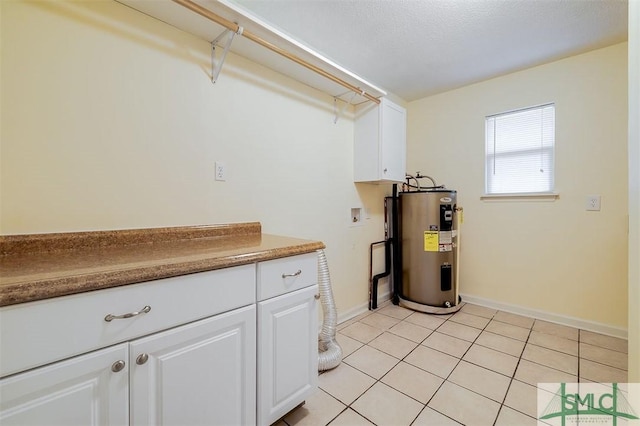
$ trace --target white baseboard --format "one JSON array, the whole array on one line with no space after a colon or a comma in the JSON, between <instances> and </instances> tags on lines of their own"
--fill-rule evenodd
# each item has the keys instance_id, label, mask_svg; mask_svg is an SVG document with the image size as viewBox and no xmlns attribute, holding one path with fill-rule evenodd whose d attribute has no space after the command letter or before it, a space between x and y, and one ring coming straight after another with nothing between
<instances>
[{"instance_id":1,"label":"white baseboard","mask_svg":"<svg viewBox=\"0 0 640 426\"><path fill-rule=\"evenodd\" d=\"M564 315L528 308L521 306L492 300L465 294L461 294L462 301L473 304L537 319L581 329L624 339L628 339L628 333L626 328L617 327ZM368 302L357 306L345 312L339 313L337 320L339 324L349 320L363 313L368 311ZM388 291L378 295L378 306L390 299L391 293Z\"/></svg>"},{"instance_id":2,"label":"white baseboard","mask_svg":"<svg viewBox=\"0 0 640 426\"><path fill-rule=\"evenodd\" d=\"M365 304L359 305L345 312L339 313L337 320L338 324L342 323L351 319L369 310L369 304L368 300ZM385 302L391 298L391 292L387 291L381 294L378 294L378 306Z\"/></svg>"},{"instance_id":3,"label":"white baseboard","mask_svg":"<svg viewBox=\"0 0 640 426\"><path fill-rule=\"evenodd\" d=\"M492 300L465 294L461 294L462 301L490 308L546 321L620 338L624 339L628 339L628 332L626 328L618 327L568 316L535 309L528 308L521 306ZM357 306L345 312L339 313L337 320L339 324L349 320L363 313L368 311L368 302ZM390 300L392 294L388 291L378 295L378 305Z\"/></svg>"},{"instance_id":4,"label":"white baseboard","mask_svg":"<svg viewBox=\"0 0 640 426\"><path fill-rule=\"evenodd\" d=\"M628 339L628 333L626 328L617 327L564 315L524 307L507 303L499 302L492 300L465 294L461 294L462 301L490 308L551 322L607 335L624 339Z\"/></svg>"}]
</instances>

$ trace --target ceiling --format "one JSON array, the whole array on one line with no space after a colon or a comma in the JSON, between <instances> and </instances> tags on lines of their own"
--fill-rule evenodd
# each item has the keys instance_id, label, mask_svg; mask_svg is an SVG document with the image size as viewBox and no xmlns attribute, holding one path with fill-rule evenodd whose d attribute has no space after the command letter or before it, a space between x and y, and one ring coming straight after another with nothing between
<instances>
[{"instance_id":1,"label":"ceiling","mask_svg":"<svg viewBox=\"0 0 640 426\"><path fill-rule=\"evenodd\" d=\"M377 86L409 101L555 60L625 41L627 37L627 16L628 2L624 0L231 0L235 4Z\"/></svg>"}]
</instances>

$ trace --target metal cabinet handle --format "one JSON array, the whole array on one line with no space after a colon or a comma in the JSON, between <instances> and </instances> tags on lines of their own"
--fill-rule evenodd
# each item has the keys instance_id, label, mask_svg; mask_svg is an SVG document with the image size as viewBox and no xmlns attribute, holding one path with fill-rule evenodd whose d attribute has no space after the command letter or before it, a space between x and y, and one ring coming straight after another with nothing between
<instances>
[{"instance_id":1,"label":"metal cabinet handle","mask_svg":"<svg viewBox=\"0 0 640 426\"><path fill-rule=\"evenodd\" d=\"M136 364L141 365L145 364L148 360L149 356L147 355L149 354L143 353L136 358Z\"/></svg>"},{"instance_id":2,"label":"metal cabinet handle","mask_svg":"<svg viewBox=\"0 0 640 426\"><path fill-rule=\"evenodd\" d=\"M142 310L121 315L117 315L109 314L105 316L104 321L109 322L115 319L125 319L148 313L151 309L151 307L147 305Z\"/></svg>"},{"instance_id":3,"label":"metal cabinet handle","mask_svg":"<svg viewBox=\"0 0 640 426\"><path fill-rule=\"evenodd\" d=\"M125 361L121 360L118 360L112 364L111 370L114 372L118 372L122 371L125 367Z\"/></svg>"},{"instance_id":4,"label":"metal cabinet handle","mask_svg":"<svg viewBox=\"0 0 640 426\"><path fill-rule=\"evenodd\" d=\"M302 272L303 271L299 270L292 274L284 274L283 272L282 277L283 279L287 277L292 277L299 276Z\"/></svg>"}]
</instances>

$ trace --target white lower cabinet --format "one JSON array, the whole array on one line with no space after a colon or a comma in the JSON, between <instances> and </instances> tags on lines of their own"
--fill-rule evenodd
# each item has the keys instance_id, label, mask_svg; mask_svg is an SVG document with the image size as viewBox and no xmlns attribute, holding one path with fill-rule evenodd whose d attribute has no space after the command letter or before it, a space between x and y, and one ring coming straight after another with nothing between
<instances>
[{"instance_id":1,"label":"white lower cabinet","mask_svg":"<svg viewBox=\"0 0 640 426\"><path fill-rule=\"evenodd\" d=\"M126 343L76 357L0 380L0 423L4 426L14 425L18 426L33 425L61 426L74 425L127 425L129 420L129 403L128 346Z\"/></svg>"},{"instance_id":2,"label":"white lower cabinet","mask_svg":"<svg viewBox=\"0 0 640 426\"><path fill-rule=\"evenodd\" d=\"M0 308L0 425L101 425L106 426L129 425L269 425L300 404L317 389L317 256L311 253L254 264L76 295Z\"/></svg>"},{"instance_id":3,"label":"white lower cabinet","mask_svg":"<svg viewBox=\"0 0 640 426\"><path fill-rule=\"evenodd\" d=\"M258 303L259 340L258 349L258 369L260 373L258 379L258 425L270 425L301 403L317 389L317 358L318 354L317 337L317 286L312 286Z\"/></svg>"},{"instance_id":4,"label":"white lower cabinet","mask_svg":"<svg viewBox=\"0 0 640 426\"><path fill-rule=\"evenodd\" d=\"M256 315L255 304L247 307L163 332L132 342L130 347L131 407L131 425L250 425L255 423L256 387Z\"/></svg>"},{"instance_id":5,"label":"white lower cabinet","mask_svg":"<svg viewBox=\"0 0 640 426\"><path fill-rule=\"evenodd\" d=\"M300 404L317 390L318 376L318 315L317 254L310 254L258 263L257 280L258 316L258 425L270 425Z\"/></svg>"},{"instance_id":6,"label":"white lower cabinet","mask_svg":"<svg viewBox=\"0 0 640 426\"><path fill-rule=\"evenodd\" d=\"M247 307L179 327L107 349L80 356L8 378L0 381L0 396L1 400L0 425L127 425L236 425L255 424L256 366L256 307L252 305Z\"/></svg>"}]
</instances>

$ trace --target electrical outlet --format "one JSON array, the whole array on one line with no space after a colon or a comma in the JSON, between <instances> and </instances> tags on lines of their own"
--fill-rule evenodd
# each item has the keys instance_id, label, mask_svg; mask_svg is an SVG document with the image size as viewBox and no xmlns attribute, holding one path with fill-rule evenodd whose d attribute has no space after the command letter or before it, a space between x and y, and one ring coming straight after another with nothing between
<instances>
[{"instance_id":1,"label":"electrical outlet","mask_svg":"<svg viewBox=\"0 0 640 426\"><path fill-rule=\"evenodd\" d=\"M586 202L585 209L588 211L600 211L601 207L601 196L599 195L588 195L586 198Z\"/></svg>"},{"instance_id":2,"label":"electrical outlet","mask_svg":"<svg viewBox=\"0 0 640 426\"><path fill-rule=\"evenodd\" d=\"M226 181L226 167L224 163L216 160L215 165L215 180L218 181Z\"/></svg>"}]
</instances>

